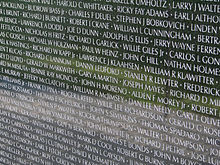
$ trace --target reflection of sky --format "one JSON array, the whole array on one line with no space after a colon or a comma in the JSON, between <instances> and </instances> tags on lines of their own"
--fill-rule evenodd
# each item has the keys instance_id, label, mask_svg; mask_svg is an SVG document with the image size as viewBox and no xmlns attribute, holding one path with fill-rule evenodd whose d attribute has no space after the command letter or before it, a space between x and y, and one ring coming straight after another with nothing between
<instances>
[{"instance_id":1,"label":"reflection of sky","mask_svg":"<svg viewBox=\"0 0 220 165\"><path fill-rule=\"evenodd\" d=\"M218 159L219 136L219 121L215 119L210 118L189 112L177 111L160 107L152 106L152 109L146 109L129 105L129 103L121 103L81 94L54 88L45 85L35 86L37 89L29 88L25 82L18 85L1 80L0 99L0 112L1 116L0 120L1 132L0 138L1 144L5 149L1 150L0 155L6 158L10 162L17 162L22 161L30 163L41 164L45 161L49 164L66 162L78 164L88 161L94 164L131 164L135 162L139 162L143 164L154 164L149 162L171 163L178 164L173 162L173 156L183 159L190 160L196 162L194 155L203 155L206 162L210 159ZM212 139L216 139L217 144L213 145L207 143L207 138ZM10 152L12 157L6 157L6 152Z\"/></svg>"}]
</instances>

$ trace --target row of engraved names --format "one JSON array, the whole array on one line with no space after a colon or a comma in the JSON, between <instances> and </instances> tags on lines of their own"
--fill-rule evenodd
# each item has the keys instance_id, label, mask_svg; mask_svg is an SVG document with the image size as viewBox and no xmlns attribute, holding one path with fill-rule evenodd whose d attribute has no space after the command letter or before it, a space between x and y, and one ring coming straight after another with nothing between
<instances>
[{"instance_id":1,"label":"row of engraved names","mask_svg":"<svg viewBox=\"0 0 220 165\"><path fill-rule=\"evenodd\" d=\"M165 0L156 0L144 1L140 0L132 1L134 0L128 1L130 0L124 1L114 1L108 0L105 4L101 3L96 2L98 1L92 2L70 1L63 0L51 1L53 0L43 1L37 1L33 3L40 3L36 5L35 4L31 5L29 4L10 2L1 2L0 5L1 6L5 8L16 9L23 10L28 8L30 11L41 12L49 12L53 14L60 14L64 13L59 10L64 8L63 7L75 8L83 10L93 10L105 12L114 12L128 14L142 15L146 15L148 9L162 9L158 11L167 11L171 9L179 11L185 12L185 16L189 11L195 12L216 13L220 13L220 5L216 4L203 3L183 2L175 2L169 3ZM130 6L127 6L129 3L131 1ZM57 6L55 7L51 7L51 5ZM38 5L42 3L44 5Z\"/></svg>"}]
</instances>

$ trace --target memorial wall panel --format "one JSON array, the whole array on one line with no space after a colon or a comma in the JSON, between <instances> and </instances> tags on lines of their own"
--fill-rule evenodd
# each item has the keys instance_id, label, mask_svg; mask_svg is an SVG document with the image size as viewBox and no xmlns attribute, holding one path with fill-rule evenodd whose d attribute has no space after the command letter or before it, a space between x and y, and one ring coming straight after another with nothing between
<instances>
[{"instance_id":1,"label":"memorial wall panel","mask_svg":"<svg viewBox=\"0 0 220 165\"><path fill-rule=\"evenodd\" d=\"M186 0L182 1L172 0L36 0L0 0L0 164L7 165L220 165L220 34L220 0Z\"/></svg>"}]
</instances>

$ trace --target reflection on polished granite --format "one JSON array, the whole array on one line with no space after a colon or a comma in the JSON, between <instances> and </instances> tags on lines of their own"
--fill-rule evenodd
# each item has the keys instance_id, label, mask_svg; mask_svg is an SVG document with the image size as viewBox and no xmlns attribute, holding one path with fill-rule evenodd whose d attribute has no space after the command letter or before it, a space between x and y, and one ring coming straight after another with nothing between
<instances>
[{"instance_id":1,"label":"reflection on polished granite","mask_svg":"<svg viewBox=\"0 0 220 165\"><path fill-rule=\"evenodd\" d=\"M46 164L79 165L83 164L98 165L169 165L175 165L179 164L184 165L219 165L220 149L220 121L214 118L190 112L179 110L173 110L167 107L150 103L141 108L138 104L130 101L122 103L70 91L39 84L35 84L32 88L28 87L25 82L21 84L1 81L0 98L0 161L5 164Z\"/></svg>"}]
</instances>

